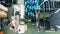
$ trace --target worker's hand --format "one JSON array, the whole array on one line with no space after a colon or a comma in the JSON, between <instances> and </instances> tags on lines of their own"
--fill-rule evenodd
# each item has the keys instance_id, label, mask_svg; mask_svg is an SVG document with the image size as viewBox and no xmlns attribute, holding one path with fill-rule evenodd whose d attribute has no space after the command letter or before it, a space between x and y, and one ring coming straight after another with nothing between
<instances>
[{"instance_id":1,"label":"worker's hand","mask_svg":"<svg viewBox=\"0 0 60 34\"><path fill-rule=\"evenodd\" d=\"M8 11L8 8L0 4L0 10L7 11Z\"/></svg>"}]
</instances>

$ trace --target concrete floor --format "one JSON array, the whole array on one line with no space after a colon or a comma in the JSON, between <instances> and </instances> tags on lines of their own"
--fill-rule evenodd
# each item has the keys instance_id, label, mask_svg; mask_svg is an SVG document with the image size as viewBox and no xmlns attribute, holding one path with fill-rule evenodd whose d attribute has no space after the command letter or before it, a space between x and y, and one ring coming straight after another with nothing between
<instances>
[{"instance_id":1,"label":"concrete floor","mask_svg":"<svg viewBox=\"0 0 60 34\"><path fill-rule=\"evenodd\" d=\"M60 31L54 32L46 32L42 30L39 31L41 32L37 32L37 31L36 27L30 24L29 26L28 24L28 30L23 34L60 34ZM9 31L9 26L7 26L4 24L3 26L4 34L19 34L16 32L12 32L10 29Z\"/></svg>"}]
</instances>

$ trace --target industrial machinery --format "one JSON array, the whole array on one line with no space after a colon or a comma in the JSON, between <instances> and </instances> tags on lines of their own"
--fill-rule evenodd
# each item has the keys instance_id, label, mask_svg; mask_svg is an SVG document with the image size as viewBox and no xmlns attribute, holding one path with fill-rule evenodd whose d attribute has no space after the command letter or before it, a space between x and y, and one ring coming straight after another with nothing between
<instances>
[{"instance_id":1,"label":"industrial machinery","mask_svg":"<svg viewBox=\"0 0 60 34\"><path fill-rule=\"evenodd\" d=\"M17 2L17 0L0 0L0 3L4 5L5 6L11 6L12 4L16 4Z\"/></svg>"}]
</instances>

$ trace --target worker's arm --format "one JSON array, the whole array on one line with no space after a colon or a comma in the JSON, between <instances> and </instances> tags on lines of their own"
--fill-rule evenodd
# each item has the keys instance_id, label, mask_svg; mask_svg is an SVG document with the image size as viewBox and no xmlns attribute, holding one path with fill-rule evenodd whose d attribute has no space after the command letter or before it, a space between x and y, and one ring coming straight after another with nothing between
<instances>
[{"instance_id":1,"label":"worker's arm","mask_svg":"<svg viewBox=\"0 0 60 34\"><path fill-rule=\"evenodd\" d=\"M7 17L7 14L8 8L0 4L0 17Z\"/></svg>"},{"instance_id":2,"label":"worker's arm","mask_svg":"<svg viewBox=\"0 0 60 34\"><path fill-rule=\"evenodd\" d=\"M7 11L8 11L8 8L0 4L0 10Z\"/></svg>"}]
</instances>

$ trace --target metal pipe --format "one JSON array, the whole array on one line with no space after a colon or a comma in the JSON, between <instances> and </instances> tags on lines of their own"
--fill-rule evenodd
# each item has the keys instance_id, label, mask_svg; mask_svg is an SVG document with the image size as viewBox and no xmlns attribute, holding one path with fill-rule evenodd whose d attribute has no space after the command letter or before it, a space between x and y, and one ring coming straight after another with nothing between
<instances>
[{"instance_id":1,"label":"metal pipe","mask_svg":"<svg viewBox=\"0 0 60 34\"><path fill-rule=\"evenodd\" d=\"M20 20L20 24L24 24L25 22L24 21L25 17L24 19L25 14L24 10L25 12L24 7L24 0L18 0L17 4L18 3L20 7L20 12L19 13L21 22Z\"/></svg>"},{"instance_id":2,"label":"metal pipe","mask_svg":"<svg viewBox=\"0 0 60 34\"><path fill-rule=\"evenodd\" d=\"M49 0L44 0L40 5L40 6L46 2L47 1Z\"/></svg>"},{"instance_id":3,"label":"metal pipe","mask_svg":"<svg viewBox=\"0 0 60 34\"><path fill-rule=\"evenodd\" d=\"M45 30L45 5L43 3L43 9L44 7L43 14L44 12L43 16L44 28L44 32Z\"/></svg>"}]
</instances>

